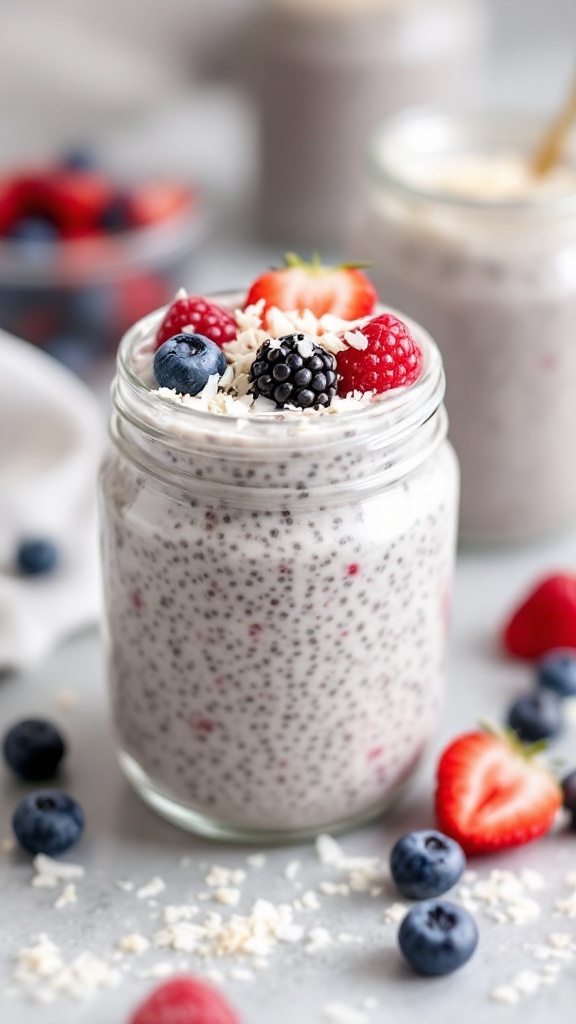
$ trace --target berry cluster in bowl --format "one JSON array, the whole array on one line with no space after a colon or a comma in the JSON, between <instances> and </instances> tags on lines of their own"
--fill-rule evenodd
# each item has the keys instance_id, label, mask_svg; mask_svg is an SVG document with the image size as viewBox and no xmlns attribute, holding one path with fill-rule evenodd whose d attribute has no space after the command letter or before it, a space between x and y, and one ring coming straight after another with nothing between
<instances>
[{"instance_id":1,"label":"berry cluster in bowl","mask_svg":"<svg viewBox=\"0 0 576 1024\"><path fill-rule=\"evenodd\" d=\"M379 310L375 287L358 266L325 267L318 260L310 265L289 253L285 268L267 271L253 282L240 308L180 291L157 327L142 339L133 356L136 372L164 396L199 409L242 416L248 413L289 412L309 413L338 412L358 402L368 402L390 390L412 385L423 371L423 352L406 324L391 313Z\"/></svg>"},{"instance_id":2,"label":"berry cluster in bowl","mask_svg":"<svg viewBox=\"0 0 576 1024\"><path fill-rule=\"evenodd\" d=\"M113 350L119 335L154 304L166 304L188 268L188 260L200 237L202 218L196 192L184 183L157 181L120 183L102 168L90 153L75 152L49 165L25 167L0 176L0 327L43 347L80 371L97 357Z\"/></svg>"}]
</instances>

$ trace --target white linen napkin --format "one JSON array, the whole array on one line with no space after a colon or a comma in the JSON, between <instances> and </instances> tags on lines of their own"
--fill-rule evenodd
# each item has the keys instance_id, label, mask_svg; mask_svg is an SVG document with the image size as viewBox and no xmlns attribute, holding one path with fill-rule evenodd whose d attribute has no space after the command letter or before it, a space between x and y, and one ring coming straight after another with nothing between
<instances>
[{"instance_id":1,"label":"white linen napkin","mask_svg":"<svg viewBox=\"0 0 576 1024\"><path fill-rule=\"evenodd\" d=\"M31 345L0 330L0 671L24 668L43 658L64 636L96 622L100 611L100 589L96 515L96 477L104 439L104 414L90 390L59 363ZM15 565L16 552L21 539L50 538L60 551L57 569L42 576L20 576Z\"/></svg>"}]
</instances>

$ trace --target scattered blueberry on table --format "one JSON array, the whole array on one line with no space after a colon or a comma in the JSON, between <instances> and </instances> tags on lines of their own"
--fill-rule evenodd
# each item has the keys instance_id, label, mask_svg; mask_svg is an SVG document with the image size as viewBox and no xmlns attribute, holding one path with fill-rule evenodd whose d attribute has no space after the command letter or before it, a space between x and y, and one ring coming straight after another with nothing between
<instances>
[{"instance_id":1,"label":"scattered blueberry on table","mask_svg":"<svg viewBox=\"0 0 576 1024\"><path fill-rule=\"evenodd\" d=\"M34 855L41 853L50 856L56 856L68 850L78 841L84 826L84 815L81 807L73 798L61 791L48 789L37 791L27 796L18 804L13 817L13 831L21 846L30 853Z\"/></svg>"},{"instance_id":2,"label":"scattered blueberry on table","mask_svg":"<svg viewBox=\"0 0 576 1024\"><path fill-rule=\"evenodd\" d=\"M539 689L517 699L513 704L508 713L508 724L522 742L530 743L552 738L561 731L563 720L561 700L553 690Z\"/></svg>"},{"instance_id":3,"label":"scattered blueberry on table","mask_svg":"<svg viewBox=\"0 0 576 1024\"><path fill-rule=\"evenodd\" d=\"M564 698L576 696L576 649L557 649L551 651L540 660L537 667L537 680L539 686L555 692L559 697Z\"/></svg>"},{"instance_id":4,"label":"scattered blueberry on table","mask_svg":"<svg viewBox=\"0 0 576 1024\"><path fill-rule=\"evenodd\" d=\"M478 929L473 917L464 908L450 902L441 900L433 900L419 904L407 913L400 926L398 938L401 951L412 968L418 973L430 976L444 975L452 972L464 965L472 956L478 944Z\"/></svg>"},{"instance_id":5,"label":"scattered blueberry on table","mask_svg":"<svg viewBox=\"0 0 576 1024\"><path fill-rule=\"evenodd\" d=\"M413 899L429 899L443 894L458 882L466 868L466 858L462 847L454 840L435 830L420 830L406 834L397 841L391 853L390 864L392 876L399 890L407 897Z\"/></svg>"},{"instance_id":6,"label":"scattered blueberry on table","mask_svg":"<svg viewBox=\"0 0 576 1024\"><path fill-rule=\"evenodd\" d=\"M19 722L10 728L4 737L3 748L4 757L9 767L20 777L27 780L45 780L54 776L66 752L66 744L58 728L48 720L37 718L31 718Z\"/></svg>"},{"instance_id":7,"label":"scattered blueberry on table","mask_svg":"<svg viewBox=\"0 0 576 1024\"><path fill-rule=\"evenodd\" d=\"M58 548L53 541L45 538L28 538L21 541L17 549L16 556L17 568L22 575L29 576L43 575L51 572L56 568L59 558Z\"/></svg>"}]
</instances>

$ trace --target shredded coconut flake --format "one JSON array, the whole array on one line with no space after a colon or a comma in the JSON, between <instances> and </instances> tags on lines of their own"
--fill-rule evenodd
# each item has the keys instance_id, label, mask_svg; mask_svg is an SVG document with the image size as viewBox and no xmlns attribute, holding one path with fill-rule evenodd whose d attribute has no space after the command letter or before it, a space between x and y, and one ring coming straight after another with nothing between
<instances>
[{"instance_id":1,"label":"shredded coconut flake","mask_svg":"<svg viewBox=\"0 0 576 1024\"><path fill-rule=\"evenodd\" d=\"M54 908L59 910L69 905L77 903L77 893L75 883L68 883L64 888L62 892L54 903Z\"/></svg>"},{"instance_id":2,"label":"shredded coconut flake","mask_svg":"<svg viewBox=\"0 0 576 1024\"><path fill-rule=\"evenodd\" d=\"M85 873L85 868L81 865L74 864L58 861L44 854L37 854L33 860L33 867L38 875L52 877L58 880L68 880L79 879L83 877Z\"/></svg>"},{"instance_id":3,"label":"shredded coconut flake","mask_svg":"<svg viewBox=\"0 0 576 1024\"><path fill-rule=\"evenodd\" d=\"M166 889L166 885L162 878L156 876L136 891L136 897L141 900L145 900L152 899L162 893Z\"/></svg>"},{"instance_id":4,"label":"shredded coconut flake","mask_svg":"<svg viewBox=\"0 0 576 1024\"><path fill-rule=\"evenodd\" d=\"M368 1018L365 1013L353 1008L340 1003L329 1003L324 1006L322 1012L323 1020L331 1024L366 1024Z\"/></svg>"},{"instance_id":5,"label":"shredded coconut flake","mask_svg":"<svg viewBox=\"0 0 576 1024\"><path fill-rule=\"evenodd\" d=\"M118 943L118 948L123 952L134 954L139 954L147 951L150 947L150 941L144 936L137 933L131 933L120 939Z\"/></svg>"}]
</instances>

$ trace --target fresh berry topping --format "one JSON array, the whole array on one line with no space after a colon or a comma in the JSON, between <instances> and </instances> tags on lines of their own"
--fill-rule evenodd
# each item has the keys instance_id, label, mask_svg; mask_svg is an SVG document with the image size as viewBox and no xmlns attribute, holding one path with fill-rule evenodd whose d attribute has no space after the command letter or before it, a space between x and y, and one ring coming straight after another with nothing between
<instances>
[{"instance_id":1,"label":"fresh berry topping","mask_svg":"<svg viewBox=\"0 0 576 1024\"><path fill-rule=\"evenodd\" d=\"M158 347L173 336L189 329L191 333L199 334L221 347L225 344L236 339L237 333L236 323L230 311L201 297L195 296L184 296L175 300L169 308L157 332L156 343Z\"/></svg>"},{"instance_id":2,"label":"fresh berry topping","mask_svg":"<svg viewBox=\"0 0 576 1024\"><path fill-rule=\"evenodd\" d=\"M70 848L77 842L84 827L84 814L78 803L66 794L56 790L41 790L28 795L18 804L13 817L13 828L15 835L22 847L32 854L44 853L49 856L57 856Z\"/></svg>"},{"instance_id":3,"label":"fresh berry topping","mask_svg":"<svg viewBox=\"0 0 576 1024\"><path fill-rule=\"evenodd\" d=\"M29 780L43 780L51 778L55 773L65 753L65 743L58 729L49 721L42 719L27 719L16 724L6 733L3 744L4 758L11 769L22 778Z\"/></svg>"},{"instance_id":4,"label":"fresh berry topping","mask_svg":"<svg viewBox=\"0 0 576 1024\"><path fill-rule=\"evenodd\" d=\"M172 389L181 394L195 395L203 390L210 376L215 375L221 376L226 368L226 360L221 349L207 338L197 334L179 334L164 343L156 352L154 360L154 373L158 386Z\"/></svg>"},{"instance_id":5,"label":"fresh berry topping","mask_svg":"<svg viewBox=\"0 0 576 1024\"><path fill-rule=\"evenodd\" d=\"M576 770L574 770L562 779L563 806L571 814L571 824L572 828L576 829Z\"/></svg>"},{"instance_id":6,"label":"fresh berry topping","mask_svg":"<svg viewBox=\"0 0 576 1024\"><path fill-rule=\"evenodd\" d=\"M462 847L452 839L435 830L421 830L406 834L397 841L391 853L390 864L392 876L397 886L406 897L420 900L440 896L457 883L465 869L466 860Z\"/></svg>"},{"instance_id":7,"label":"fresh berry topping","mask_svg":"<svg viewBox=\"0 0 576 1024\"><path fill-rule=\"evenodd\" d=\"M336 363L334 357L303 334L293 334L274 340L268 340L260 347L250 368L251 393L256 396L263 396L275 402L279 409L289 405L304 408L328 407L336 392Z\"/></svg>"},{"instance_id":8,"label":"fresh berry topping","mask_svg":"<svg viewBox=\"0 0 576 1024\"><path fill-rule=\"evenodd\" d=\"M449 974L464 965L473 955L478 943L478 928L470 913L460 906L444 900L435 900L420 904L409 911L402 921L398 936L399 946L406 959L415 971L426 976L435 976Z\"/></svg>"},{"instance_id":9,"label":"fresh berry topping","mask_svg":"<svg viewBox=\"0 0 576 1024\"><path fill-rule=\"evenodd\" d=\"M503 643L509 653L520 658L536 659L556 648L576 648L576 575L556 574L541 581L531 592L510 618L503 631Z\"/></svg>"},{"instance_id":10,"label":"fresh berry topping","mask_svg":"<svg viewBox=\"0 0 576 1024\"><path fill-rule=\"evenodd\" d=\"M58 562L59 554L57 547L51 540L40 538L29 538L21 541L16 553L16 560L18 569L21 574L29 576L46 574L54 570Z\"/></svg>"},{"instance_id":11,"label":"fresh berry topping","mask_svg":"<svg viewBox=\"0 0 576 1024\"><path fill-rule=\"evenodd\" d=\"M365 349L350 347L337 355L337 367L340 378L337 391L342 397L354 391L382 393L390 389L410 385L418 379L422 369L422 353L405 324L393 315L385 313L374 318L360 329L367 342Z\"/></svg>"},{"instance_id":12,"label":"fresh berry topping","mask_svg":"<svg viewBox=\"0 0 576 1024\"><path fill-rule=\"evenodd\" d=\"M508 716L508 725L516 734L522 742L531 743L556 736L561 730L563 723L561 701L557 694L549 690L542 689L521 697L516 700L511 707Z\"/></svg>"},{"instance_id":13,"label":"fresh berry topping","mask_svg":"<svg viewBox=\"0 0 576 1024\"><path fill-rule=\"evenodd\" d=\"M467 854L488 853L526 843L543 835L550 829L562 801L561 788L546 768L533 759L535 752L524 746L515 738L478 731L458 737L444 752L437 768L436 815L439 829L459 842Z\"/></svg>"},{"instance_id":14,"label":"fresh berry topping","mask_svg":"<svg viewBox=\"0 0 576 1024\"><path fill-rule=\"evenodd\" d=\"M549 652L545 657L541 659L537 667L537 678L539 686L545 689L554 691L559 697L566 698L576 696L576 650L570 649L557 649Z\"/></svg>"},{"instance_id":15,"label":"fresh berry topping","mask_svg":"<svg viewBox=\"0 0 576 1024\"><path fill-rule=\"evenodd\" d=\"M143 1002L130 1019L130 1024L240 1024L238 1017L220 993L205 983L192 977L183 976L171 980L162 984Z\"/></svg>"},{"instance_id":16,"label":"fresh berry topping","mask_svg":"<svg viewBox=\"0 0 576 1024\"><path fill-rule=\"evenodd\" d=\"M290 253L285 256L285 267L268 271L256 279L250 287L245 303L246 307L264 299L266 308L275 307L284 311L311 311L318 319L327 313L345 320L354 320L373 314L377 301L377 292L370 281L358 266L346 265L335 267L323 266L317 258L312 264L307 263L294 254Z\"/></svg>"}]
</instances>

